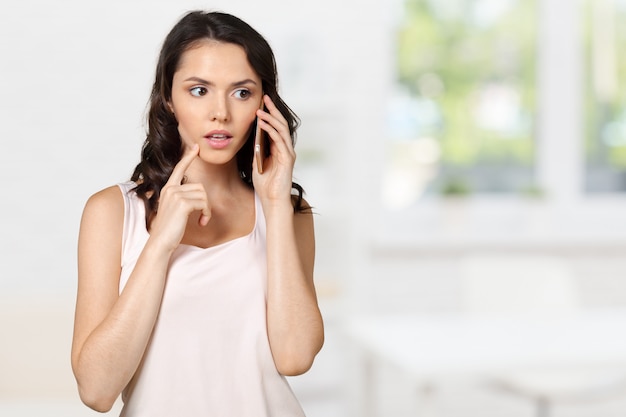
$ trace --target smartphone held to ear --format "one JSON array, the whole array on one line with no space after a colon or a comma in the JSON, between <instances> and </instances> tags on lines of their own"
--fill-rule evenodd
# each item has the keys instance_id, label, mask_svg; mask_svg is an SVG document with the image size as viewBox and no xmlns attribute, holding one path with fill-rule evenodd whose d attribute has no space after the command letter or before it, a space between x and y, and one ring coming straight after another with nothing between
<instances>
[{"instance_id":1,"label":"smartphone held to ear","mask_svg":"<svg viewBox=\"0 0 626 417\"><path fill-rule=\"evenodd\" d=\"M269 155L269 145L268 141L267 134L259 125L258 116L257 117L255 139L255 149L257 164L257 169L259 174L263 174L263 167L265 158ZM261 100L260 109L263 110L264 106L263 100Z\"/></svg>"}]
</instances>

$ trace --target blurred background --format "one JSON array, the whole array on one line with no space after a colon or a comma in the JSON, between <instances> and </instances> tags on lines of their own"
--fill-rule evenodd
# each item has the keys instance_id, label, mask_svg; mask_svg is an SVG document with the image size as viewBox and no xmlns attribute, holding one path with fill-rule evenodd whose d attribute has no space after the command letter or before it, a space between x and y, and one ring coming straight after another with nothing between
<instances>
[{"instance_id":1,"label":"blurred background","mask_svg":"<svg viewBox=\"0 0 626 417\"><path fill-rule=\"evenodd\" d=\"M172 25L189 9L218 9L242 17L266 37L277 55L281 95L303 120L298 136L296 176L316 210L317 257L316 282L327 331L326 344L310 373L290 380L309 417L438 415L443 416L626 416L626 256L626 0L415 0L281 1L277 0L151 1L4 0L0 20L0 160L2 214L0 222L0 416L47 416L72 417L96 415L78 400L69 360L76 285L76 239L83 205L91 193L128 179L138 159L145 132L144 115L160 44Z\"/></svg>"}]
</instances>

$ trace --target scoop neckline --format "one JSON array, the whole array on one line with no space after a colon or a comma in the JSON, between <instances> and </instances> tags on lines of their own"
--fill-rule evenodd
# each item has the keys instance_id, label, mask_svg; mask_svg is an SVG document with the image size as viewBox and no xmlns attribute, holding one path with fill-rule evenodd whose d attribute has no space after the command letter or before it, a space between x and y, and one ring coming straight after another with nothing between
<instances>
[{"instance_id":1,"label":"scoop neckline","mask_svg":"<svg viewBox=\"0 0 626 417\"><path fill-rule=\"evenodd\" d=\"M211 246L203 247L191 244L179 243L178 248L185 248L196 251L209 251L213 249L218 249L225 246L236 243L237 242L249 238L254 235L257 230L258 226L260 206L260 200L256 191L253 191L254 199L254 223L251 231L245 234ZM150 233L147 229L147 225L143 221L143 230L146 238L150 238ZM143 218L145 218L145 207L142 203L140 206L143 213ZM138 185L131 181L131 184ZM133 186L130 190L134 188ZM135 192L135 196L137 197Z\"/></svg>"},{"instance_id":2,"label":"scoop neckline","mask_svg":"<svg viewBox=\"0 0 626 417\"><path fill-rule=\"evenodd\" d=\"M252 236L256 232L258 223L258 205L259 203L257 194L254 191L254 222L252 230L246 234L228 240L205 248L197 245L189 244L179 243L179 248L181 247L188 248L195 251L208 251L212 249L218 249L224 246L226 246L248 238Z\"/></svg>"}]
</instances>

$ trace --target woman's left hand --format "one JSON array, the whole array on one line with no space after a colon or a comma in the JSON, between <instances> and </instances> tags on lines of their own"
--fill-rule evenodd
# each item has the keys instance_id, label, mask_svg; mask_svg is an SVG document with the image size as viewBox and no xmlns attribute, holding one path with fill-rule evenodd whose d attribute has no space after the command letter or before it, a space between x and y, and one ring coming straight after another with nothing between
<instances>
[{"instance_id":1,"label":"woman's left hand","mask_svg":"<svg viewBox=\"0 0 626 417\"><path fill-rule=\"evenodd\" d=\"M291 194L293 170L296 157L287 121L274 104L268 95L264 95L263 99L267 111L257 110L258 123L260 128L265 131L269 140L269 154L263 162L263 174L258 173L257 162L261 156L255 142L255 149L253 161L253 180L254 186L262 201L273 203L281 203L287 201L291 204Z\"/></svg>"}]
</instances>

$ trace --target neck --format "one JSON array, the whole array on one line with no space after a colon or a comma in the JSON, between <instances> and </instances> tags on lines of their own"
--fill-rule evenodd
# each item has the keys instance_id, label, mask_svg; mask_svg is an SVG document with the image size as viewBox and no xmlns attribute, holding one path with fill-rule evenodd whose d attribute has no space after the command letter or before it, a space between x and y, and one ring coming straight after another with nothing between
<instances>
[{"instance_id":1,"label":"neck","mask_svg":"<svg viewBox=\"0 0 626 417\"><path fill-rule=\"evenodd\" d=\"M187 182L194 183L202 183L209 198L223 196L224 194L231 195L236 191L246 186L241 179L235 159L225 165L217 165L209 164L197 158L190 166L186 173Z\"/></svg>"}]
</instances>

